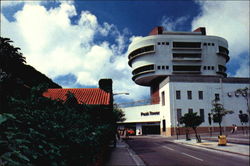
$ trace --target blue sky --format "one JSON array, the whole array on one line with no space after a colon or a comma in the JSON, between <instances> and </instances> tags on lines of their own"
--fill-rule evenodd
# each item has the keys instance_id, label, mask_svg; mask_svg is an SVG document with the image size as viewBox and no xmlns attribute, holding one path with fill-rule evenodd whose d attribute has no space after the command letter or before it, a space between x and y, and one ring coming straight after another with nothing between
<instances>
[{"instance_id":1,"label":"blue sky","mask_svg":"<svg viewBox=\"0 0 250 166\"><path fill-rule=\"evenodd\" d=\"M227 65L229 76L245 77L249 77L249 1L193 1L189 0L181 1L152 1L148 0L144 1L129 1L125 0L115 1L61 1L45 2L44 1L5 1L1 2L1 36L10 38L14 41L14 45L20 47L29 64L45 74L64 87L78 88L83 87L97 87L98 80L101 78L112 78L114 83L114 92L129 92L130 96L116 96L117 102L126 101L139 100L149 98L149 88L142 87L135 84L131 79L131 70L127 63L127 56L126 52L129 44L134 40L143 36L147 36L150 31L156 26L164 26L165 29L171 31L191 31L200 26L205 26L207 30L207 35L213 35L220 36L228 40L231 60Z\"/></svg>"}]
</instances>

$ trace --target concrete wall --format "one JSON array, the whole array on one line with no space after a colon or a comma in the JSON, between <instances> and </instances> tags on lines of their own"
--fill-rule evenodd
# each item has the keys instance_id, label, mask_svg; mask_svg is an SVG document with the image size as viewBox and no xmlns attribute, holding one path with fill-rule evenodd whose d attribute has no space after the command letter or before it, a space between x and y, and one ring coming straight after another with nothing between
<instances>
[{"instance_id":1,"label":"concrete wall","mask_svg":"<svg viewBox=\"0 0 250 166\"><path fill-rule=\"evenodd\" d=\"M238 116L241 109L246 114L247 106L247 102L245 98L241 96L235 96L234 91L240 88L244 88L250 85L246 83L238 83L202 82L166 82L167 78L159 85L159 89L160 103L158 104L141 106L133 107L121 108L125 113L126 120L123 124L130 123L134 123L136 127L137 132L142 129L142 125L147 122L151 122L160 123L160 130L162 135L172 135L176 133L177 127L177 115L176 110L181 108L182 112L182 116L187 113L189 108L193 109L193 112L198 112L198 115L200 115L199 109L204 109L204 122L200 126L200 132L207 132L210 126L208 120L208 113L211 113L212 105L212 100L214 100L216 92L220 97L220 103L223 104L225 109L234 111L234 114L229 114L223 117L222 126L225 127L225 126L229 127L235 124L240 127L241 125L240 120ZM176 90L181 91L181 99L179 100L176 99ZM187 91L192 91L192 98L190 101L187 97ZM198 91L203 91L203 98L201 101L198 97ZM218 123L211 123L214 128L219 127ZM163 131L163 120L165 120L165 125L166 129L167 130ZM163 104L163 95L163 91L165 96L165 104ZM228 95L229 92L232 95Z\"/></svg>"},{"instance_id":2,"label":"concrete wall","mask_svg":"<svg viewBox=\"0 0 250 166\"><path fill-rule=\"evenodd\" d=\"M128 53L130 53L136 49L151 45L155 46L154 52L148 53L142 53L142 55L138 56L131 61L131 65L133 70L139 67L151 64L155 64L155 72L148 74L143 74L135 79L136 84L146 85L144 81L142 83L141 78L143 78L146 80L151 81L149 76L166 75L174 75L173 70L173 65L201 65L201 75L221 75L217 73L218 69L218 65L226 66L226 58L217 54L219 51L218 47L221 46L228 49L228 45L226 40L222 38L215 36L193 35L154 35L150 36L144 37L132 43L129 47ZM197 50L193 49L185 50L180 49L178 50L172 50L173 46L173 42L201 42L201 50ZM183 60L173 61L172 52L179 53L201 53L201 59L197 61L198 60ZM207 70L203 70L203 66L213 66L214 69ZM158 69L158 66L168 66L170 69ZM164 44L159 44L157 43L168 42L168 45ZM208 45L204 45L205 42Z\"/></svg>"},{"instance_id":3,"label":"concrete wall","mask_svg":"<svg viewBox=\"0 0 250 166\"><path fill-rule=\"evenodd\" d=\"M233 92L237 89L242 88L248 87L250 85L246 84L222 83L223 84L217 83L195 83L171 82L166 84L159 90L161 94L163 90L167 95L165 98L167 105L163 106L160 105L162 114L166 116L171 116L170 123L167 123L167 127L171 128L172 127L177 127L177 109L182 109L182 116L187 113L189 108L193 109L193 112L198 112L199 116L199 109L204 109L205 116L204 119L205 121L199 126L204 127L209 127L208 117L208 113L211 113L212 105L212 101L215 97L215 93L218 93L220 96L220 103L223 104L225 109L234 111L234 114L229 114L223 117L222 126L232 126L232 124L236 124L237 126L241 126L240 120L238 116L239 114L239 109L246 113L247 107L247 102L242 96L236 97ZM177 100L175 95L177 90L181 91L181 99ZM187 99L187 90L192 91L192 100ZM203 100L198 99L198 91L203 91ZM234 94L230 98L228 95L229 92ZM212 126L218 126L218 123L212 123Z\"/></svg>"}]
</instances>

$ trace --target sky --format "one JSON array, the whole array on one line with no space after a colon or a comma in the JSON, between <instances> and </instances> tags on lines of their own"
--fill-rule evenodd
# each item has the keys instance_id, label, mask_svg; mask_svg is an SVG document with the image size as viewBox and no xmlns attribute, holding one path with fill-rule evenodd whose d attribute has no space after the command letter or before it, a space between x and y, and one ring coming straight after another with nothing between
<instances>
[{"instance_id":1,"label":"sky","mask_svg":"<svg viewBox=\"0 0 250 166\"><path fill-rule=\"evenodd\" d=\"M12 40L15 47L20 47L23 54L26 58L27 64L31 65L65 88L91 88L98 87L98 81L102 78L113 78L113 89L114 93L126 92L131 95L115 95L115 102L135 101L149 98L150 91L148 87L143 87L135 84L132 80L132 71L128 64L127 51L129 44L135 40L144 36L147 36L152 29L157 26L162 26L168 31L192 31L199 27L206 27L207 35L213 35L225 38L228 42L230 60L227 65L228 76L233 77L249 77L249 11L249 1L217 1L211 0L207 1L189 0L178 1L162 0L137 0L97 1L99 0L63 1L56 0L50 1L28 1L24 0L14 1L5 1L1 1L1 37L7 37Z\"/></svg>"}]
</instances>

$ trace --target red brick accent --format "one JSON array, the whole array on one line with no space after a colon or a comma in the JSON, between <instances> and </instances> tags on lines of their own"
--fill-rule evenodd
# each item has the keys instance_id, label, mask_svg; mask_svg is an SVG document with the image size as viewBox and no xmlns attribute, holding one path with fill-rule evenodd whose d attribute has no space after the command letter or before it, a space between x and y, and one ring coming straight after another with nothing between
<instances>
[{"instance_id":1,"label":"red brick accent","mask_svg":"<svg viewBox=\"0 0 250 166\"><path fill-rule=\"evenodd\" d=\"M163 34L163 32L164 28L160 26L156 27L148 34L151 35L156 35Z\"/></svg>"},{"instance_id":2,"label":"red brick accent","mask_svg":"<svg viewBox=\"0 0 250 166\"><path fill-rule=\"evenodd\" d=\"M160 103L159 90L159 84L155 84L151 85L151 90L150 88L151 96L151 104L159 104Z\"/></svg>"},{"instance_id":3,"label":"red brick accent","mask_svg":"<svg viewBox=\"0 0 250 166\"><path fill-rule=\"evenodd\" d=\"M185 132L186 128L184 127L179 127L179 129L175 128L168 128L167 127L166 132L160 134L168 136L172 136L176 135L177 131L179 134L180 135L185 135L186 131ZM197 132L198 134L205 133L209 133L211 128L212 130L212 132L220 132L220 131L219 127L199 127L197 128ZM222 129L223 133L228 132L230 132L233 128L233 126L227 126L226 128L222 127ZM189 134L195 134L194 130L192 128L188 128ZM238 131L242 131L242 127L240 126L238 126L237 129ZM244 129L245 130L249 130L250 128L245 126Z\"/></svg>"},{"instance_id":4,"label":"red brick accent","mask_svg":"<svg viewBox=\"0 0 250 166\"><path fill-rule=\"evenodd\" d=\"M206 35L206 31L205 27L200 27L196 29L192 32L201 32L203 34L201 35Z\"/></svg>"}]
</instances>

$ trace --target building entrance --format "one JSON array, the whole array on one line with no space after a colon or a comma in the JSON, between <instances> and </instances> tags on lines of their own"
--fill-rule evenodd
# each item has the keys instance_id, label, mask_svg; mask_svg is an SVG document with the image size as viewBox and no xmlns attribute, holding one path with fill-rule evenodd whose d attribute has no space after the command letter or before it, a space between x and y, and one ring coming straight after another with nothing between
<instances>
[{"instance_id":1,"label":"building entrance","mask_svg":"<svg viewBox=\"0 0 250 166\"><path fill-rule=\"evenodd\" d=\"M142 133L143 135L152 134L160 134L160 125L143 125L142 128Z\"/></svg>"}]
</instances>

